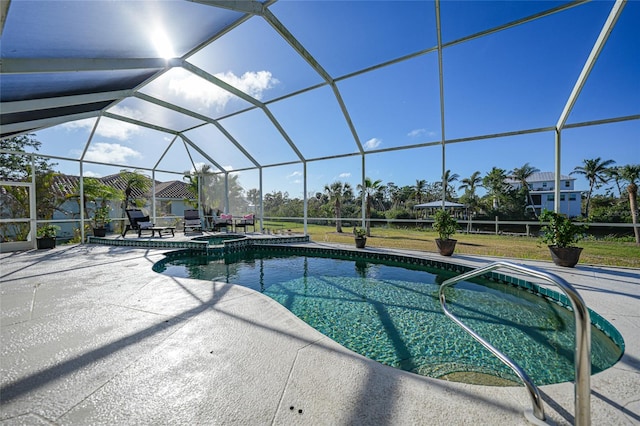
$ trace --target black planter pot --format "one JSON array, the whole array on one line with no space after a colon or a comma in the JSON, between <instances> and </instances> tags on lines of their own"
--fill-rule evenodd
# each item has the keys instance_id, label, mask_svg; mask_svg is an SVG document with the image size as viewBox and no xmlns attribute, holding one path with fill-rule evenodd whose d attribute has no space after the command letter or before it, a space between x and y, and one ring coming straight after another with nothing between
<instances>
[{"instance_id":1,"label":"black planter pot","mask_svg":"<svg viewBox=\"0 0 640 426\"><path fill-rule=\"evenodd\" d=\"M551 254L552 259L555 264L559 266L568 267L574 267L578 263L581 252L583 249L579 247L566 247L548 246Z\"/></svg>"},{"instance_id":2,"label":"black planter pot","mask_svg":"<svg viewBox=\"0 0 640 426\"><path fill-rule=\"evenodd\" d=\"M366 238L364 237L360 238L356 237L355 240L356 249L357 248L365 248L366 242Z\"/></svg>"},{"instance_id":3,"label":"black planter pot","mask_svg":"<svg viewBox=\"0 0 640 426\"><path fill-rule=\"evenodd\" d=\"M102 227L104 228L93 228L93 235L96 237L105 237L106 235L106 228Z\"/></svg>"},{"instance_id":4,"label":"black planter pot","mask_svg":"<svg viewBox=\"0 0 640 426\"><path fill-rule=\"evenodd\" d=\"M52 237L39 237L41 238L36 238L37 245L37 249L50 249L55 248L56 244L56 239Z\"/></svg>"},{"instance_id":5,"label":"black planter pot","mask_svg":"<svg viewBox=\"0 0 640 426\"><path fill-rule=\"evenodd\" d=\"M457 240L453 239L443 240L437 238L435 241L438 248L440 254L444 256L450 256L453 254Z\"/></svg>"}]
</instances>

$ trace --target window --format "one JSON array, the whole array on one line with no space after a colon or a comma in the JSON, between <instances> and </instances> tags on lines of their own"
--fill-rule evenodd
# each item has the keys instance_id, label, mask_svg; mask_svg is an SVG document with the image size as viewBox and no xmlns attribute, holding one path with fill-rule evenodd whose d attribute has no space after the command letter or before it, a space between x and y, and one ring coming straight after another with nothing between
<instances>
[{"instance_id":1,"label":"window","mask_svg":"<svg viewBox=\"0 0 640 426\"><path fill-rule=\"evenodd\" d=\"M575 193L571 193L569 196L569 200L571 201L575 201L576 199L576 195Z\"/></svg>"},{"instance_id":2,"label":"window","mask_svg":"<svg viewBox=\"0 0 640 426\"><path fill-rule=\"evenodd\" d=\"M554 194L548 194L547 197L547 201L552 201L550 202L554 201L554 198L555 200Z\"/></svg>"},{"instance_id":3,"label":"window","mask_svg":"<svg viewBox=\"0 0 640 426\"><path fill-rule=\"evenodd\" d=\"M571 182L567 180L566 182L565 180L565 188L570 188L571 184Z\"/></svg>"},{"instance_id":4,"label":"window","mask_svg":"<svg viewBox=\"0 0 640 426\"><path fill-rule=\"evenodd\" d=\"M560 199L561 201L565 201L565 194L561 194Z\"/></svg>"}]
</instances>

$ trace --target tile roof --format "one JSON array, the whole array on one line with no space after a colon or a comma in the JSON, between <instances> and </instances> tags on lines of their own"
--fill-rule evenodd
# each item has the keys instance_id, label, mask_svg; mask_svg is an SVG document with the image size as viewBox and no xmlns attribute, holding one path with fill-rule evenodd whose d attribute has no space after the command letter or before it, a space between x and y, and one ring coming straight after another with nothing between
<instances>
[{"instance_id":1,"label":"tile roof","mask_svg":"<svg viewBox=\"0 0 640 426\"><path fill-rule=\"evenodd\" d=\"M194 199L197 197L190 191L189 191L186 183L181 181L173 180L175 181L164 182L160 182L156 183L155 193L157 198L170 198L174 199L178 198L183 199Z\"/></svg>"},{"instance_id":2,"label":"tile roof","mask_svg":"<svg viewBox=\"0 0 640 426\"><path fill-rule=\"evenodd\" d=\"M171 199L196 199L195 195L188 191L186 182L176 181L163 182L155 181L155 190L156 198ZM63 174L56 174L53 181L52 190L58 196L63 197L72 195L77 192L77 188L79 184L79 176L75 176ZM100 178L96 178L105 184L123 191L126 186L125 182L119 174L114 174ZM131 195L135 198L149 196L149 194L134 189Z\"/></svg>"}]
</instances>

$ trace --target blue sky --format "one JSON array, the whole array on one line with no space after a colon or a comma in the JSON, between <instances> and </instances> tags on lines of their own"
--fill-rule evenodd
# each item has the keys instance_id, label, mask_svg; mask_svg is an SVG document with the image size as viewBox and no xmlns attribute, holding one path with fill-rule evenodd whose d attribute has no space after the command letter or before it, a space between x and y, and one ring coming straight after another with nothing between
<instances>
[{"instance_id":1,"label":"blue sky","mask_svg":"<svg viewBox=\"0 0 640 426\"><path fill-rule=\"evenodd\" d=\"M417 179L439 181L442 171L442 125L437 53L433 51L367 72L357 72L436 46L435 17L433 2L345 1L280 1L269 8L334 80L364 151L382 150L418 144L435 144L426 147L367 155L365 175L401 186L414 184ZM526 24L447 47L451 41L566 3L539 1L442 1L441 6L443 44L444 137L449 140L554 126L614 2L593 1ZM308 159L355 153L359 150L332 88L326 85L285 99L279 98L324 81L263 18L253 17L192 57L187 61L265 104L286 133L284 137L260 108L228 117L252 105L183 69L173 69L143 88L140 92L220 120L220 125L261 165L299 160L290 142ZM640 1L630 1L623 12L570 115L567 124L640 114ZM206 164L207 160L172 135L103 117L84 158L130 166L180 172L191 169L191 161ZM553 131L446 145L445 168L465 178L477 170L484 174L495 166L509 171L527 162L542 171L553 171L555 146ZM640 163L640 119L594 126L565 129L562 134L562 172L567 175L586 158L614 159L618 165ZM183 133L228 171L253 167L253 163L212 123ZM80 158L94 123L94 119L62 125L37 132L44 154ZM357 185L362 177L360 154L343 158L307 162L308 192L313 194L337 179ZM197 119L172 112L139 99L129 98L108 111L112 113L184 131L200 123ZM263 169L264 193L282 189L295 197L302 197L302 163ZM84 164L84 174L99 176L118 172L122 168ZM258 172L245 170L238 178L246 189L258 187ZM64 173L79 174L77 165L56 159ZM192 3L181 6L208 13L210 7ZM158 180L180 179L179 175L157 173ZM576 188L587 190L588 184L578 175Z\"/></svg>"}]
</instances>

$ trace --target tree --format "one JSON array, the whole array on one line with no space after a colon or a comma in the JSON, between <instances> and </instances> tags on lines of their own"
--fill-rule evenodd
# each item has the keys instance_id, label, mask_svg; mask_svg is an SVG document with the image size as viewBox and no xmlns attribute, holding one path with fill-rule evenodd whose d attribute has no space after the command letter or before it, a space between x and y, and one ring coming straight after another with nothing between
<instances>
[{"instance_id":1,"label":"tree","mask_svg":"<svg viewBox=\"0 0 640 426\"><path fill-rule=\"evenodd\" d=\"M507 185L505 181L507 177L504 169L493 167L482 180L483 187L487 188L488 196L491 197L493 210L498 210L500 203L500 199L503 198L507 190Z\"/></svg>"},{"instance_id":2,"label":"tree","mask_svg":"<svg viewBox=\"0 0 640 426\"><path fill-rule=\"evenodd\" d=\"M515 168L510 172L512 179L518 181L521 185L521 189L524 193L529 206L531 206L535 217L538 218L530 192L529 187L527 180L532 175L540 170L532 166L527 162L523 166L519 168Z\"/></svg>"},{"instance_id":3,"label":"tree","mask_svg":"<svg viewBox=\"0 0 640 426\"><path fill-rule=\"evenodd\" d=\"M0 154L0 180L11 181L30 181L33 171L35 176L36 218L42 220L50 220L53 216L54 211L65 201L55 189L55 178L58 173L52 169L57 165L46 158L27 154L27 147L32 151L38 151L42 143L36 139L34 134L27 134L0 140L0 148L18 153L14 154L6 153ZM10 217L29 217L29 208L30 202L27 187L9 186L3 186L1 201L3 208ZM25 223L13 224L1 224L3 235L10 235L19 240L25 240L30 230L30 225Z\"/></svg>"},{"instance_id":4,"label":"tree","mask_svg":"<svg viewBox=\"0 0 640 426\"><path fill-rule=\"evenodd\" d=\"M332 201L334 205L334 212L336 219L336 232L342 233L341 221L342 211L342 204L345 199L349 199L353 197L352 187L349 183L338 181L336 181L329 185L325 185L324 190L330 201Z\"/></svg>"},{"instance_id":5,"label":"tree","mask_svg":"<svg viewBox=\"0 0 640 426\"><path fill-rule=\"evenodd\" d=\"M416 201L417 205L418 204L422 203L422 198L424 194L427 182L425 181L427 180L416 180L416 183L414 187L414 197Z\"/></svg>"},{"instance_id":6,"label":"tree","mask_svg":"<svg viewBox=\"0 0 640 426\"><path fill-rule=\"evenodd\" d=\"M246 197L249 203L254 206L254 209L256 213L260 202L260 193L259 189L255 188L252 188L247 191Z\"/></svg>"},{"instance_id":7,"label":"tree","mask_svg":"<svg viewBox=\"0 0 640 426\"><path fill-rule=\"evenodd\" d=\"M610 176L607 171L609 166L615 164L615 160L610 160L602 161L601 156L594 159L585 159L582 166L576 166L570 174L581 174L589 181L589 189L585 206L585 217L589 219L589 207L593 189L598 189L602 184L606 184L609 180Z\"/></svg>"},{"instance_id":8,"label":"tree","mask_svg":"<svg viewBox=\"0 0 640 426\"><path fill-rule=\"evenodd\" d=\"M120 175L124 182L125 188L123 192L123 204L124 206L123 211L132 207L134 208L145 204L144 198L140 199L136 202L134 197L137 193L138 197L146 193L152 187L152 182L149 177L136 170L131 171L124 169L126 170L121 170Z\"/></svg>"},{"instance_id":9,"label":"tree","mask_svg":"<svg viewBox=\"0 0 640 426\"><path fill-rule=\"evenodd\" d=\"M199 168L195 168L193 171L185 172L183 178L186 182L188 191L195 196L195 200L187 200L187 203L196 208L200 206L200 202L202 202L202 208L204 216L212 216L213 207L205 187L204 178L205 175L214 175L210 165L204 164Z\"/></svg>"},{"instance_id":10,"label":"tree","mask_svg":"<svg viewBox=\"0 0 640 426\"><path fill-rule=\"evenodd\" d=\"M360 192L360 197L365 197L365 210L366 224L366 233L367 237L370 237L370 223L372 200L378 192L384 189L384 185L381 185L381 180L372 181L369 177L365 177L364 184L360 184L356 187Z\"/></svg>"},{"instance_id":11,"label":"tree","mask_svg":"<svg viewBox=\"0 0 640 426\"><path fill-rule=\"evenodd\" d=\"M472 212L475 211L478 203L476 192L476 188L482 186L482 180L480 171L475 171L470 177L461 179L461 184L458 188L459 190L464 189L465 193L463 197L465 203L470 207Z\"/></svg>"},{"instance_id":12,"label":"tree","mask_svg":"<svg viewBox=\"0 0 640 426\"><path fill-rule=\"evenodd\" d=\"M634 230L636 245L640 245L640 232L636 225L637 225L637 220L638 210L637 199L638 187L636 182L640 180L640 164L636 164L634 165L626 165L618 169L621 178L629 183L626 188L629 196L629 200L632 222L634 226Z\"/></svg>"},{"instance_id":13,"label":"tree","mask_svg":"<svg viewBox=\"0 0 640 426\"><path fill-rule=\"evenodd\" d=\"M451 172L448 168L444 173L442 181L444 186L445 199L452 201L455 195L450 189L452 183L458 180L459 176L458 174L451 174Z\"/></svg>"},{"instance_id":14,"label":"tree","mask_svg":"<svg viewBox=\"0 0 640 426\"><path fill-rule=\"evenodd\" d=\"M99 227L95 217L96 213L100 210L108 212L108 201L122 199L123 193L116 188L105 184L96 178L88 177L84 177L83 180L84 202L82 206L85 213L85 218L91 217L88 207L89 202L94 204L93 212L94 214L94 226ZM80 203L79 186L74 193L69 197L78 199L78 203Z\"/></svg>"},{"instance_id":15,"label":"tree","mask_svg":"<svg viewBox=\"0 0 640 426\"><path fill-rule=\"evenodd\" d=\"M613 180L618 190L618 195L621 199L622 195L622 191L621 182L622 179L619 172L619 167L610 167L605 170L605 173L609 181Z\"/></svg>"},{"instance_id":16,"label":"tree","mask_svg":"<svg viewBox=\"0 0 640 426\"><path fill-rule=\"evenodd\" d=\"M36 134L27 134L4 139L0 143L0 148L8 151L21 152L25 154L12 154L4 153L0 154L0 180L11 181L22 181L29 179L32 168L32 163L31 156L26 154L27 150L26 147L35 152L40 149L42 143L35 138ZM33 158L36 175L54 171L53 167L57 165L56 163L51 163L47 158L36 156Z\"/></svg>"}]
</instances>

